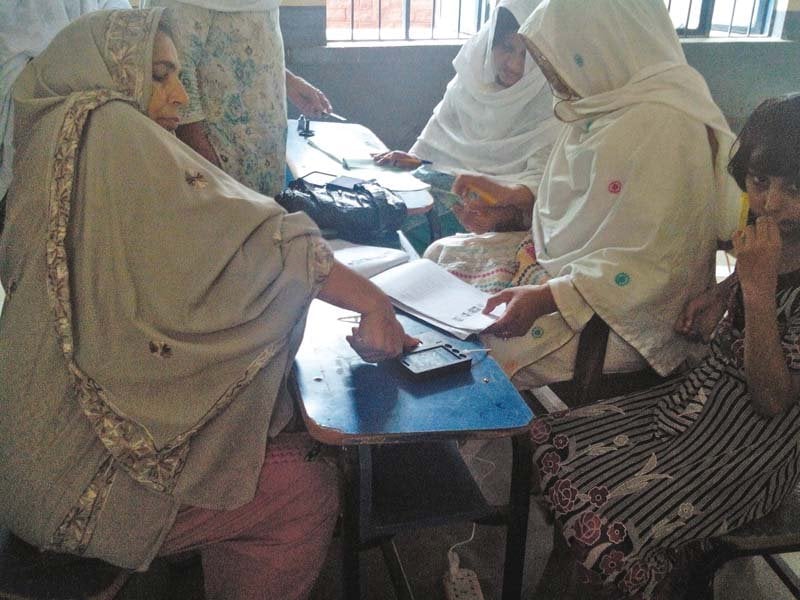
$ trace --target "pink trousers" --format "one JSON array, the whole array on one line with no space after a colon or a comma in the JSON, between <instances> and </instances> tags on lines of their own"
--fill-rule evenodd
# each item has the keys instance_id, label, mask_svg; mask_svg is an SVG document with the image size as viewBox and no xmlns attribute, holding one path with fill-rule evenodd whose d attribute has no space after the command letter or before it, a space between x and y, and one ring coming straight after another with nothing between
<instances>
[{"instance_id":1,"label":"pink trousers","mask_svg":"<svg viewBox=\"0 0 800 600\"><path fill-rule=\"evenodd\" d=\"M338 513L338 492L335 470L323 460L305 460L313 445L307 434L282 434L269 443L255 498L241 507L230 511L219 511L190 507L182 508L159 553L163 556L195 550L201 553L207 600L290 600L306 598L314 583L324 561Z\"/></svg>"}]
</instances>

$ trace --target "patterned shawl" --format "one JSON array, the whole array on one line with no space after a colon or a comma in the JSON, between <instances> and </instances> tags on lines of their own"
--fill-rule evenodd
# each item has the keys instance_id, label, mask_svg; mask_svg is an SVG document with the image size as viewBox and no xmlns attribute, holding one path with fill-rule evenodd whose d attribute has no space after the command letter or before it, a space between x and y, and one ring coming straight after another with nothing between
<instances>
[{"instance_id":1,"label":"patterned shawl","mask_svg":"<svg viewBox=\"0 0 800 600\"><path fill-rule=\"evenodd\" d=\"M302 333L307 307L330 269L331 257L312 222L301 214L288 215L273 201L238 184L144 115L150 94L152 47L161 10L93 12L64 29L46 50L26 68L15 87L17 163L8 201L7 227L0 244L0 276L8 293L0 326L0 498L3 524L37 545L93 555L132 568L148 563L181 503L226 510L252 499L269 432L278 432L292 416L283 381Z\"/></svg>"}]
</instances>

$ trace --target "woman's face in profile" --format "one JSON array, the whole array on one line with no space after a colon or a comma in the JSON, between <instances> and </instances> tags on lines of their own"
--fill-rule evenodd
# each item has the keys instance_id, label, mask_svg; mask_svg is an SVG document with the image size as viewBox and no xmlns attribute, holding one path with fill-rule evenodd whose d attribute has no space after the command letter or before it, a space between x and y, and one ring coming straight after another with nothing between
<instances>
[{"instance_id":1,"label":"woman's face in profile","mask_svg":"<svg viewBox=\"0 0 800 600\"><path fill-rule=\"evenodd\" d=\"M509 33L503 38L502 42L495 45L492 49L492 58L498 84L506 88L511 87L521 79L524 73L526 54L526 48L523 37L517 33Z\"/></svg>"},{"instance_id":2,"label":"woman's face in profile","mask_svg":"<svg viewBox=\"0 0 800 600\"><path fill-rule=\"evenodd\" d=\"M179 109L188 102L187 94L179 78L179 71L180 67L175 46L171 38L159 30L155 36L152 61L152 94L148 103L147 116L166 129L172 131L176 129L180 122Z\"/></svg>"}]
</instances>

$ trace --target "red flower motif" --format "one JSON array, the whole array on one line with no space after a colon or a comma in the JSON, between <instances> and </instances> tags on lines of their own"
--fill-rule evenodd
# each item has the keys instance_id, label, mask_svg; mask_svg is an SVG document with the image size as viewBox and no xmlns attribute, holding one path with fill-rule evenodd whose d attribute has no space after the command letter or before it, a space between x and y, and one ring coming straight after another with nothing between
<instances>
[{"instance_id":1,"label":"red flower motif","mask_svg":"<svg viewBox=\"0 0 800 600\"><path fill-rule=\"evenodd\" d=\"M618 180L613 180L615 181L610 182L608 186L608 191L613 194L618 194L621 192L622 188L622 182Z\"/></svg>"},{"instance_id":2,"label":"red flower motif","mask_svg":"<svg viewBox=\"0 0 800 600\"><path fill-rule=\"evenodd\" d=\"M543 455L540 461L541 470L546 473L549 473L553 475L557 474L560 467L560 456L554 452L548 452Z\"/></svg>"},{"instance_id":3,"label":"red flower motif","mask_svg":"<svg viewBox=\"0 0 800 600\"><path fill-rule=\"evenodd\" d=\"M637 560L628 566L627 571L622 583L622 587L629 596L634 594L645 586L650 578L650 571L642 560Z\"/></svg>"},{"instance_id":4,"label":"red flower motif","mask_svg":"<svg viewBox=\"0 0 800 600\"><path fill-rule=\"evenodd\" d=\"M525 251L528 256L535 261L536 257L535 248L533 244L529 244L531 245L526 246Z\"/></svg>"},{"instance_id":5,"label":"red flower motif","mask_svg":"<svg viewBox=\"0 0 800 600\"><path fill-rule=\"evenodd\" d=\"M625 525L620 522L616 521L609 524L606 531L606 534L610 542L617 544L621 543L625 539L627 535L627 531Z\"/></svg>"},{"instance_id":6,"label":"red flower motif","mask_svg":"<svg viewBox=\"0 0 800 600\"><path fill-rule=\"evenodd\" d=\"M569 511L573 508L578 492L569 479L558 479L550 490L550 500L556 511L561 513L565 513Z\"/></svg>"},{"instance_id":7,"label":"red flower motif","mask_svg":"<svg viewBox=\"0 0 800 600\"><path fill-rule=\"evenodd\" d=\"M598 507L604 505L607 501L609 491L607 487L603 486L597 486L589 490L588 494L590 498L591 503Z\"/></svg>"},{"instance_id":8,"label":"red flower motif","mask_svg":"<svg viewBox=\"0 0 800 600\"><path fill-rule=\"evenodd\" d=\"M550 424L541 419L535 419L530 429L532 441L536 444L542 444L548 440L551 430Z\"/></svg>"},{"instance_id":9,"label":"red flower motif","mask_svg":"<svg viewBox=\"0 0 800 600\"><path fill-rule=\"evenodd\" d=\"M624 559L624 554L620 551L614 550L603 556L600 563L600 567L606 577L618 573L621 569Z\"/></svg>"},{"instance_id":10,"label":"red flower motif","mask_svg":"<svg viewBox=\"0 0 800 600\"><path fill-rule=\"evenodd\" d=\"M560 449L567 448L569 440L567 436L562 434L557 434L553 439L553 444L555 448Z\"/></svg>"},{"instance_id":11,"label":"red flower motif","mask_svg":"<svg viewBox=\"0 0 800 600\"><path fill-rule=\"evenodd\" d=\"M602 526L602 522L599 516L592 511L584 511L574 523L575 539L580 542L588 546L596 543L600 538Z\"/></svg>"}]
</instances>

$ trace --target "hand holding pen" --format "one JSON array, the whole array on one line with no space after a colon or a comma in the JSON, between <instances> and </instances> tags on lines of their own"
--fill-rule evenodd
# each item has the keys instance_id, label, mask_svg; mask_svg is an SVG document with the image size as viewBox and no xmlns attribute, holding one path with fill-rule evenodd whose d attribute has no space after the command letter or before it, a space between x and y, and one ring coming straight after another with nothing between
<instances>
[{"instance_id":1,"label":"hand holding pen","mask_svg":"<svg viewBox=\"0 0 800 600\"><path fill-rule=\"evenodd\" d=\"M421 159L411 154L400 151L389 151L372 155L374 161L378 166L387 167L392 167L400 169L413 169L418 167L423 164L431 164L431 161Z\"/></svg>"}]
</instances>

